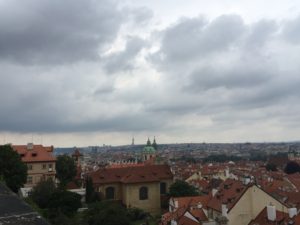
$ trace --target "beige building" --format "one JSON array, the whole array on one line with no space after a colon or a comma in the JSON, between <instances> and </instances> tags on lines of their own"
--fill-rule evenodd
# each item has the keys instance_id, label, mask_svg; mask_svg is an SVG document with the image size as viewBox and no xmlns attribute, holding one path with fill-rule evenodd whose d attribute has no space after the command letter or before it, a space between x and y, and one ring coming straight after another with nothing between
<instances>
[{"instance_id":1,"label":"beige building","mask_svg":"<svg viewBox=\"0 0 300 225\"><path fill-rule=\"evenodd\" d=\"M227 179L220 185L218 189L214 189L209 195L177 198L171 198L169 205L169 211L162 216L161 225L184 225L188 224L195 225L256 225L258 224L263 225L271 225L287 224L282 222L291 221L299 221L300 217L298 213L298 209L292 205L288 205L279 201L256 185L247 181L243 182L231 179ZM296 225L297 223L290 223Z\"/></svg>"},{"instance_id":2,"label":"beige building","mask_svg":"<svg viewBox=\"0 0 300 225\"><path fill-rule=\"evenodd\" d=\"M55 173L56 175L55 166L56 159L53 155L53 146L46 147L42 145L35 145L31 143L25 145L12 145L12 148L20 155L23 162L26 163L28 170L27 181L24 187L32 187L36 185L41 179L51 179L55 180Z\"/></svg>"},{"instance_id":3,"label":"beige building","mask_svg":"<svg viewBox=\"0 0 300 225\"><path fill-rule=\"evenodd\" d=\"M137 164L135 165L128 165L127 167L113 168L105 168L89 174L93 181L94 185L98 192L100 192L102 197L106 199L119 200L127 207L136 207L144 210L154 215L161 213L161 200L166 194L170 186L173 182L173 176L168 165L153 165Z\"/></svg>"},{"instance_id":4,"label":"beige building","mask_svg":"<svg viewBox=\"0 0 300 225\"><path fill-rule=\"evenodd\" d=\"M212 219L217 220L221 217L228 219L228 225L248 225L251 221L255 219L263 209L269 205L273 205L277 210L288 214L289 209L288 206L280 202L257 186L251 183L247 184L231 179L227 179L219 188L219 189L212 192L213 197L212 197L207 206L208 210L208 218Z\"/></svg>"}]
</instances>

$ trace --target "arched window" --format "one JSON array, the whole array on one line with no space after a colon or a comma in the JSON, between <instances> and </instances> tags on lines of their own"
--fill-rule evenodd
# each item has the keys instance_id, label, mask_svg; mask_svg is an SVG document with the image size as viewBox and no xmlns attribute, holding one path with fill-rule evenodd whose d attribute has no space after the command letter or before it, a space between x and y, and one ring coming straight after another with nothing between
<instances>
[{"instance_id":1,"label":"arched window","mask_svg":"<svg viewBox=\"0 0 300 225\"><path fill-rule=\"evenodd\" d=\"M146 187L141 187L139 190L139 198L140 200L144 200L148 199L148 188Z\"/></svg>"},{"instance_id":2,"label":"arched window","mask_svg":"<svg viewBox=\"0 0 300 225\"><path fill-rule=\"evenodd\" d=\"M165 182L161 182L160 185L160 194L166 194L166 183Z\"/></svg>"},{"instance_id":3,"label":"arched window","mask_svg":"<svg viewBox=\"0 0 300 225\"><path fill-rule=\"evenodd\" d=\"M106 199L115 199L115 188L113 187L107 187L105 192L107 193L105 193Z\"/></svg>"}]
</instances>

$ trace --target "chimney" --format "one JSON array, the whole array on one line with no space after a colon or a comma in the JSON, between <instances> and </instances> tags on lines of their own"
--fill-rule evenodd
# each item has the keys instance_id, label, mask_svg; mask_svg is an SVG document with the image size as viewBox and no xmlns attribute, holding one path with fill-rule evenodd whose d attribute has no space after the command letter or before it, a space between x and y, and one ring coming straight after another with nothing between
<instances>
[{"instance_id":1,"label":"chimney","mask_svg":"<svg viewBox=\"0 0 300 225\"><path fill-rule=\"evenodd\" d=\"M27 150L33 150L33 143L28 143L27 146Z\"/></svg>"},{"instance_id":2,"label":"chimney","mask_svg":"<svg viewBox=\"0 0 300 225\"><path fill-rule=\"evenodd\" d=\"M218 191L217 189L213 188L212 191L212 196L214 197Z\"/></svg>"},{"instance_id":3,"label":"chimney","mask_svg":"<svg viewBox=\"0 0 300 225\"><path fill-rule=\"evenodd\" d=\"M228 166L225 170L225 177L228 178L229 178L230 174L229 175L229 170Z\"/></svg>"},{"instance_id":4,"label":"chimney","mask_svg":"<svg viewBox=\"0 0 300 225\"><path fill-rule=\"evenodd\" d=\"M175 207L176 208L178 208L178 200L176 200L174 201Z\"/></svg>"},{"instance_id":5,"label":"chimney","mask_svg":"<svg viewBox=\"0 0 300 225\"><path fill-rule=\"evenodd\" d=\"M276 219L276 208L271 202L270 205L267 206L267 216L268 220L273 221L277 220Z\"/></svg>"},{"instance_id":6,"label":"chimney","mask_svg":"<svg viewBox=\"0 0 300 225\"><path fill-rule=\"evenodd\" d=\"M227 219L228 215L227 212L228 210L227 205L224 203L222 203L222 216L226 217Z\"/></svg>"},{"instance_id":7,"label":"chimney","mask_svg":"<svg viewBox=\"0 0 300 225\"><path fill-rule=\"evenodd\" d=\"M288 211L290 219L291 218L292 218L297 215L297 208L289 208Z\"/></svg>"}]
</instances>

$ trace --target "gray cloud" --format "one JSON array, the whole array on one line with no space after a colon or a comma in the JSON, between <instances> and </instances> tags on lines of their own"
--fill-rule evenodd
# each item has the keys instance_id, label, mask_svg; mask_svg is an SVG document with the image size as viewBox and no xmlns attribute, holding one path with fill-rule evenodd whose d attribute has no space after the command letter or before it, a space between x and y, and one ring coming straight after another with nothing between
<instances>
[{"instance_id":1,"label":"gray cloud","mask_svg":"<svg viewBox=\"0 0 300 225\"><path fill-rule=\"evenodd\" d=\"M148 35L139 31L150 24L153 13L144 7L141 11L127 7L122 8L116 1L96 1L68 0L63 2L27 0L23 2L6 1L0 9L0 101L1 105L0 118L0 131L23 132L92 132L96 131L113 132L142 132L153 131L167 134L191 131L202 131L226 133L227 129L247 128L252 125L256 128L262 124L275 123L277 127L290 126L300 112L300 107L296 104L300 99L298 71L299 47L297 28L299 19L282 22L271 20L261 20L254 23L247 23L238 15L225 15L209 20L204 17L183 18L157 32ZM124 49L120 48L119 43L125 43ZM207 120L203 127L200 120ZM114 53L108 54L112 49Z\"/></svg>"},{"instance_id":2,"label":"gray cloud","mask_svg":"<svg viewBox=\"0 0 300 225\"><path fill-rule=\"evenodd\" d=\"M104 59L104 66L107 72L110 73L114 73L122 71L132 70L136 66L134 60L136 56L142 49L142 48L146 46L146 41L138 37L128 37L128 39L124 50L123 51L112 54Z\"/></svg>"},{"instance_id":3,"label":"gray cloud","mask_svg":"<svg viewBox=\"0 0 300 225\"><path fill-rule=\"evenodd\" d=\"M284 38L288 41L294 44L299 44L300 42L300 16L297 17L297 18L293 20L287 21L283 29L282 33Z\"/></svg>"},{"instance_id":4,"label":"gray cloud","mask_svg":"<svg viewBox=\"0 0 300 225\"><path fill-rule=\"evenodd\" d=\"M202 17L196 18L187 18L183 19L176 24L164 30L160 50L151 57L155 62L159 62L164 65L170 62L179 62L192 60L196 57L205 58L209 54L218 52L219 53L225 50L235 43L243 33L245 28L241 17L234 15L225 15L217 18L209 23Z\"/></svg>"},{"instance_id":5,"label":"gray cloud","mask_svg":"<svg viewBox=\"0 0 300 225\"><path fill-rule=\"evenodd\" d=\"M0 59L26 64L58 64L71 63L79 61L92 60L98 59L99 52L107 44L114 40L123 21L126 17L123 11L119 10L115 2L106 0L96 1L89 0L85 1L81 0L74 0L58 1L60 0L46 1L33 0L17 1L13 0L11 1L5 1L0 9Z\"/></svg>"}]
</instances>

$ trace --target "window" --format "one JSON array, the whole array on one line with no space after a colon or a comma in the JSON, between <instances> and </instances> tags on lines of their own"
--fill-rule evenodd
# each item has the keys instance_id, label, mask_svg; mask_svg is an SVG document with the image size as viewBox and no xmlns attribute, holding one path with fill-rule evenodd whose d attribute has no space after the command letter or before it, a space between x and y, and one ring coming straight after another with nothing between
<instances>
[{"instance_id":1,"label":"window","mask_svg":"<svg viewBox=\"0 0 300 225\"><path fill-rule=\"evenodd\" d=\"M166 194L166 183L165 182L161 182L160 185L160 194Z\"/></svg>"},{"instance_id":2,"label":"window","mask_svg":"<svg viewBox=\"0 0 300 225\"><path fill-rule=\"evenodd\" d=\"M27 178L27 182L28 184L32 184L32 179L33 181L32 176L28 176Z\"/></svg>"},{"instance_id":3,"label":"window","mask_svg":"<svg viewBox=\"0 0 300 225\"><path fill-rule=\"evenodd\" d=\"M46 169L46 164L42 164L42 169Z\"/></svg>"},{"instance_id":4,"label":"window","mask_svg":"<svg viewBox=\"0 0 300 225\"><path fill-rule=\"evenodd\" d=\"M144 200L148 199L148 188L146 187L141 187L139 191L139 198L140 200Z\"/></svg>"},{"instance_id":5,"label":"window","mask_svg":"<svg viewBox=\"0 0 300 225\"><path fill-rule=\"evenodd\" d=\"M115 199L115 191L114 187L107 187L105 192L107 193L105 193L106 199Z\"/></svg>"},{"instance_id":6,"label":"window","mask_svg":"<svg viewBox=\"0 0 300 225\"><path fill-rule=\"evenodd\" d=\"M30 164L27 165L28 170L32 170L33 168L34 167Z\"/></svg>"}]
</instances>

